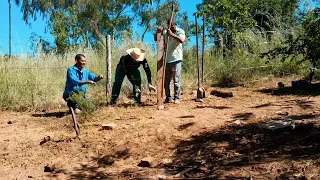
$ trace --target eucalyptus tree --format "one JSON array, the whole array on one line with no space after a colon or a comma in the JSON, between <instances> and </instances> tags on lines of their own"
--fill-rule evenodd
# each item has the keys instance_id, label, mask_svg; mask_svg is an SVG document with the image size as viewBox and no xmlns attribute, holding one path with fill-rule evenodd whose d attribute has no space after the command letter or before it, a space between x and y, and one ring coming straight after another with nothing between
<instances>
[{"instance_id":1,"label":"eucalyptus tree","mask_svg":"<svg viewBox=\"0 0 320 180\"><path fill-rule=\"evenodd\" d=\"M96 47L102 45L104 38L107 34L111 34L115 37L120 37L123 31L130 31L132 23L135 17L132 10L140 10L140 8L144 8L146 4L151 2L142 0L138 1L132 0L35 0L15 0L16 5L21 5L21 10L23 13L23 20L30 25L31 20L37 20L37 18L41 17L47 21L47 29L55 38L55 43L58 54L63 54L71 47L82 44L86 47L92 46Z\"/></svg>"}]
</instances>

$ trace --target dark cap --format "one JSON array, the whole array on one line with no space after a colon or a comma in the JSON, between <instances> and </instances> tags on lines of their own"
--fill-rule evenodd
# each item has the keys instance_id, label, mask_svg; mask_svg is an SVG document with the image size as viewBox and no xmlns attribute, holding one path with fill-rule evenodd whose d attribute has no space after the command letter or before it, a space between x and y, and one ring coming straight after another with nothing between
<instances>
[{"instance_id":1,"label":"dark cap","mask_svg":"<svg viewBox=\"0 0 320 180\"><path fill-rule=\"evenodd\" d=\"M176 25L176 23L175 19L172 19L172 24ZM170 18L168 21L167 19L167 24L171 23L170 22Z\"/></svg>"}]
</instances>

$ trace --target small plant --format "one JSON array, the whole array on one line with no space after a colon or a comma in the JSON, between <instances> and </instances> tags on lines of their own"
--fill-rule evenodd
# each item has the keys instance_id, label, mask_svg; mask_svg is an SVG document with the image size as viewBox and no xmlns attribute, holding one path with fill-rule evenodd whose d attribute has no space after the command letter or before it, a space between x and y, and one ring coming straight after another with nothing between
<instances>
[{"instance_id":1,"label":"small plant","mask_svg":"<svg viewBox=\"0 0 320 180\"><path fill-rule=\"evenodd\" d=\"M80 93L70 93L70 95L68 99L77 104L77 108L81 109L81 114L85 116L86 119L89 116L93 115L94 110L96 109L95 106L92 101L86 98L85 97L83 92L78 92Z\"/></svg>"}]
</instances>

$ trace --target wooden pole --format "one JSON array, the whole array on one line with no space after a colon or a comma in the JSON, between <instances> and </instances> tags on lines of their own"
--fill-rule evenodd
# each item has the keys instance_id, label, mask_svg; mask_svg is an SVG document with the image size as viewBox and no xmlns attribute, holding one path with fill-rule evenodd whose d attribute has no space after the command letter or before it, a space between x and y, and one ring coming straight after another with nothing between
<instances>
[{"instance_id":1,"label":"wooden pole","mask_svg":"<svg viewBox=\"0 0 320 180\"><path fill-rule=\"evenodd\" d=\"M168 55L168 49L167 51L168 45L169 37L167 34L165 44L165 58L163 60L163 72L162 85L161 98L163 98L164 93L163 93L165 78L166 63ZM174 5L172 1L172 11L169 26L168 24L168 28L169 30L171 26L174 13Z\"/></svg>"},{"instance_id":2,"label":"wooden pole","mask_svg":"<svg viewBox=\"0 0 320 180\"><path fill-rule=\"evenodd\" d=\"M9 6L9 59L11 58L12 54L12 19L11 4L11 0L8 0Z\"/></svg>"},{"instance_id":3,"label":"wooden pole","mask_svg":"<svg viewBox=\"0 0 320 180\"><path fill-rule=\"evenodd\" d=\"M106 55L107 53L106 64L106 75L107 79L106 88L106 95L107 103L109 102L110 96L109 98L111 91L111 36L109 35L107 35L106 41L107 45L107 49L105 50L107 50Z\"/></svg>"},{"instance_id":4,"label":"wooden pole","mask_svg":"<svg viewBox=\"0 0 320 180\"><path fill-rule=\"evenodd\" d=\"M199 57L198 38L198 27L197 18L197 14L194 14L195 16L196 32L196 54L197 58L196 56L197 62L197 67L198 83L198 89L200 89L200 66Z\"/></svg>"},{"instance_id":5,"label":"wooden pole","mask_svg":"<svg viewBox=\"0 0 320 180\"><path fill-rule=\"evenodd\" d=\"M163 98L162 94L163 92L163 88L162 84L164 76L163 73L163 66L164 60L163 62L164 48L164 41L162 33L163 29L162 28L158 28L156 35L157 37L157 109L160 110L164 109L163 104Z\"/></svg>"},{"instance_id":6,"label":"wooden pole","mask_svg":"<svg viewBox=\"0 0 320 180\"><path fill-rule=\"evenodd\" d=\"M203 35L202 33L203 38L202 41L203 39L202 44L202 60L201 64L202 68L201 73L201 82L203 86L204 80L204 57L205 41L205 17L203 14L203 22L202 31Z\"/></svg>"}]
</instances>

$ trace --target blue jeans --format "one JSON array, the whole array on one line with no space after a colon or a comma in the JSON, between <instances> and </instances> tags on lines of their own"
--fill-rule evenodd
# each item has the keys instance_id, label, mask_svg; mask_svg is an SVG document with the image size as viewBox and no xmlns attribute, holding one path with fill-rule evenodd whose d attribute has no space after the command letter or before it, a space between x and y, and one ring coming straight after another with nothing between
<instances>
[{"instance_id":1,"label":"blue jeans","mask_svg":"<svg viewBox=\"0 0 320 180\"><path fill-rule=\"evenodd\" d=\"M171 93L170 85L171 83L171 78L173 79L174 83L174 99L176 100L180 100L181 92L181 88L180 81L181 77L182 61L178 61L176 62L168 63L166 64L165 77L165 85L164 83L165 88L166 100L172 100Z\"/></svg>"}]
</instances>

